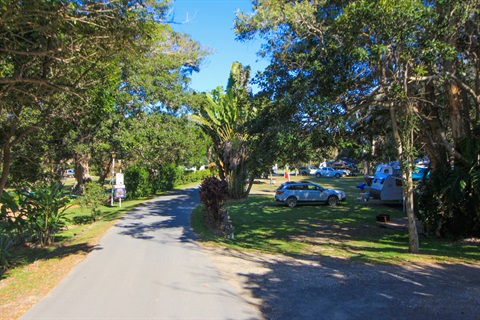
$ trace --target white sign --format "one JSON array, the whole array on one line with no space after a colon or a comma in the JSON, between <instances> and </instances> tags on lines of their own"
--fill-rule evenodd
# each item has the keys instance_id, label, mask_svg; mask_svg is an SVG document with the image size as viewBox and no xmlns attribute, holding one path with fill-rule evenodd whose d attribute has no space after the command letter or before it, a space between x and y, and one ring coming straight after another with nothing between
<instances>
[{"instance_id":1,"label":"white sign","mask_svg":"<svg viewBox=\"0 0 480 320\"><path fill-rule=\"evenodd\" d=\"M124 177L123 173L116 173L116 175L115 182L116 186L123 186L124 184Z\"/></svg>"}]
</instances>

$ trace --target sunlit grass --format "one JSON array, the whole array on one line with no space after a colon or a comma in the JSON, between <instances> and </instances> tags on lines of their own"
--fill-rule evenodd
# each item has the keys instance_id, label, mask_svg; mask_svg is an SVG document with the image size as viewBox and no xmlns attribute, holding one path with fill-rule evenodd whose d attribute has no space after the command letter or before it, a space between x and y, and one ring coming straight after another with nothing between
<instances>
[{"instance_id":1,"label":"sunlit grass","mask_svg":"<svg viewBox=\"0 0 480 320\"><path fill-rule=\"evenodd\" d=\"M204 241L212 241L239 250L253 250L275 254L328 256L372 263L400 263L420 261L425 262L478 263L480 259L479 246L428 238L420 236L420 254L410 254L408 250L408 233L406 229L392 229L380 228L375 220L378 214L389 214L392 219L404 219L405 215L401 204L384 205L378 202L363 203L357 200L361 192L356 186L364 182L362 177L351 177L338 179L310 178L308 180L330 188L343 189L347 194L347 201L335 207L323 205L303 205L293 208L274 202L274 191L285 179L277 177L276 186L270 186L268 179L254 185L253 193L261 191L263 194L253 194L247 200L227 202L226 206L233 224L235 236L234 240L214 236L205 229L199 230L194 226L202 224L202 206L198 207L192 214L192 221L197 221L193 226L195 231L205 237ZM292 177L292 180L307 180L303 177Z\"/></svg>"}]
</instances>

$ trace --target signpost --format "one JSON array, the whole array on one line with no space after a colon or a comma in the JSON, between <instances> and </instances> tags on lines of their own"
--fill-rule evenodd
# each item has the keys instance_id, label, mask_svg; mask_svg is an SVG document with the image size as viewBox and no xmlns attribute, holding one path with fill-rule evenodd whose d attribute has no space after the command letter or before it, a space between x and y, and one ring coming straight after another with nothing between
<instances>
[{"instance_id":1,"label":"signpost","mask_svg":"<svg viewBox=\"0 0 480 320\"><path fill-rule=\"evenodd\" d=\"M126 196L126 189L124 183L124 177L123 173L116 173L116 177L115 179L116 183L114 189L114 197L119 200L119 205L121 208L121 200L125 198Z\"/></svg>"}]
</instances>

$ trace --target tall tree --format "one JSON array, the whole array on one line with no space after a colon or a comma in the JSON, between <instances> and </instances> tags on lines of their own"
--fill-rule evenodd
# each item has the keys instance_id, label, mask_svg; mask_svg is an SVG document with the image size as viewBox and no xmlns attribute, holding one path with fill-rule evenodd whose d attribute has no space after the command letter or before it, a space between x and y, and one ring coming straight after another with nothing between
<instances>
[{"instance_id":1,"label":"tall tree","mask_svg":"<svg viewBox=\"0 0 480 320\"><path fill-rule=\"evenodd\" d=\"M139 11L136 0L125 4L121 1L100 2L92 1L74 2L56 1L28 0L20 2L3 1L0 10L0 33L1 37L0 52L0 95L1 107L2 117L2 136L1 143L2 177L0 181L0 195L6 184L12 158L12 146L19 143L32 131L42 127L54 117L60 117L64 115L62 102L70 96L82 97L84 91L98 84L99 79L91 76L108 65L107 61L136 36L140 36L138 22L134 13ZM166 9L157 8L161 11Z\"/></svg>"},{"instance_id":2,"label":"tall tree","mask_svg":"<svg viewBox=\"0 0 480 320\"><path fill-rule=\"evenodd\" d=\"M196 122L212 140L217 160L220 178L227 182L229 198L238 199L248 196L254 177L249 171L248 162L251 152L248 147L247 141L249 137L245 124L256 116L256 110L249 101L248 94L245 87L246 82L242 80L239 84L239 79L245 79L245 75L249 73L249 67L245 68L236 61L232 66L227 89L225 93L221 93L221 87L212 91L212 94L206 94L198 112L198 114L192 115L192 120Z\"/></svg>"},{"instance_id":3,"label":"tall tree","mask_svg":"<svg viewBox=\"0 0 480 320\"><path fill-rule=\"evenodd\" d=\"M116 98L116 90L128 89L127 80L136 77L136 73L120 78L119 64L127 65L121 57L128 57L130 67L136 59L141 61L152 60L157 64L149 64L150 85L155 87L155 95L144 86L143 99L145 105L161 103L170 106L180 100L178 92L186 89L188 72L195 70L202 53L198 50L198 45L185 36L174 33L164 20L168 13L169 1L131 1L113 0L104 2L92 1L59 1L28 0L20 2L3 1L0 8L0 92L2 148L0 155L2 174L0 182L0 195L7 181L11 163L16 155L12 153L12 147L22 142L27 136L57 119L63 119L71 124L69 136L73 145L70 151L79 159L89 159L94 134L111 109L112 96ZM82 179L86 161L78 161L78 179ZM127 103L119 97L116 102L123 109ZM155 102L144 98L150 94L156 98ZM143 67L143 75L148 74Z\"/></svg>"},{"instance_id":4,"label":"tall tree","mask_svg":"<svg viewBox=\"0 0 480 320\"><path fill-rule=\"evenodd\" d=\"M450 146L462 146L461 141L469 137L472 128L478 127L478 18L479 0L455 1L371 1L367 0L351 1L270 1L253 1L253 14L237 14L236 29L239 39L246 40L258 35L268 40L260 53L271 57L272 63L258 80L273 100L284 100L283 107L295 100L295 107L282 108L291 114L309 114L304 112L304 105L327 106L316 110L321 119L335 114L349 117L346 127L354 130L367 129L369 123L359 123L356 119L367 119L373 127L390 115L390 126L386 133L392 132L397 144L399 156L403 165L405 194L408 202L409 222L413 211L411 197L412 185L410 179L413 158L417 155L420 148L425 148L437 168L453 159L459 162L468 163L459 148ZM415 236L411 231L410 251L417 252ZM317 97L320 104L311 103L312 97ZM338 128L330 126L329 132L335 132ZM471 115L477 115L476 122L471 120ZM472 185L467 180L464 185ZM377 113L382 109L389 111Z\"/></svg>"}]
</instances>

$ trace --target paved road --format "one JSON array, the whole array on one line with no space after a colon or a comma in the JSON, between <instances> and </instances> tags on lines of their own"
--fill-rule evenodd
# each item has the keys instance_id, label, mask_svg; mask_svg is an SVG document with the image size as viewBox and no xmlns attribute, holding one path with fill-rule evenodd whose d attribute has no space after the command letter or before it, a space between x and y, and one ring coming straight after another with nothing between
<instances>
[{"instance_id":1,"label":"paved road","mask_svg":"<svg viewBox=\"0 0 480 320\"><path fill-rule=\"evenodd\" d=\"M197 189L187 189L168 196L163 196L149 202L125 215L101 240L98 246L56 287L42 300L25 313L20 319L261 319L261 312L240 298L231 286L221 279L209 258L203 253L194 241L194 236L189 226L189 215L192 209L199 201Z\"/></svg>"}]
</instances>

